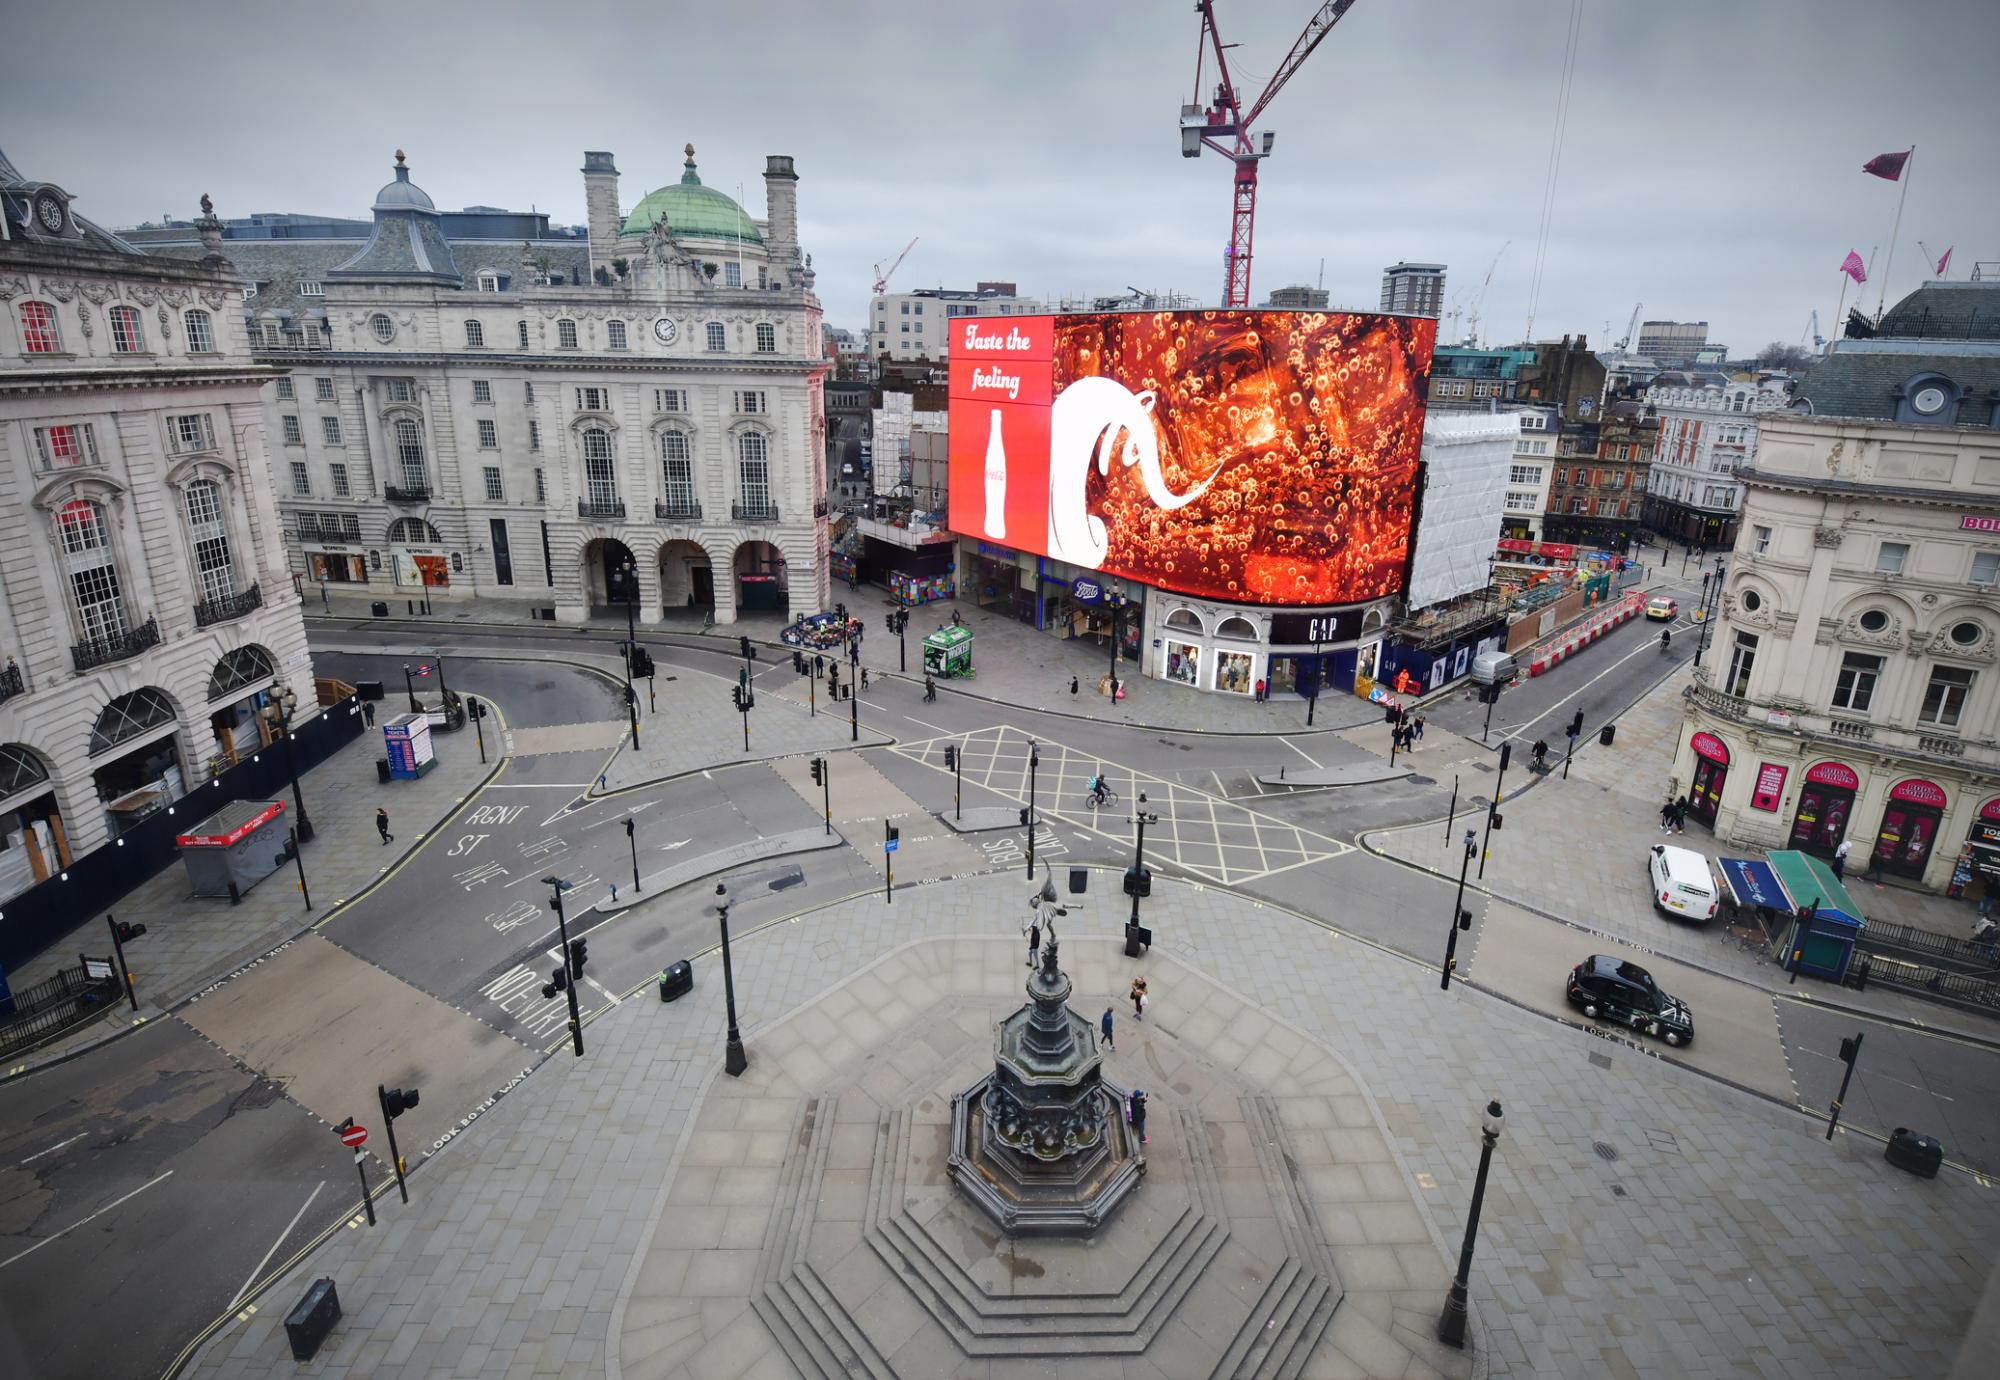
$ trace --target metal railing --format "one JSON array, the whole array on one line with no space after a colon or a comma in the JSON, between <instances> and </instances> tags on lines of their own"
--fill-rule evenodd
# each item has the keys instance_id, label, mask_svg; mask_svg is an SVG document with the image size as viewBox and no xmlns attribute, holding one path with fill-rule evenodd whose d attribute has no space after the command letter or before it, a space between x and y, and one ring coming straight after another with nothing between
<instances>
[{"instance_id":1,"label":"metal railing","mask_svg":"<svg viewBox=\"0 0 2000 1380\"><path fill-rule=\"evenodd\" d=\"M115 974L97 978L90 977L82 960L75 967L60 969L52 978L12 994L10 1013L0 1020L0 1055L10 1055L40 1045L78 1024L98 1017L121 1000L120 982Z\"/></svg>"},{"instance_id":2,"label":"metal railing","mask_svg":"<svg viewBox=\"0 0 2000 1380\"><path fill-rule=\"evenodd\" d=\"M732 519L741 522L779 522L779 511L775 503L732 503Z\"/></svg>"},{"instance_id":3,"label":"metal railing","mask_svg":"<svg viewBox=\"0 0 2000 1380\"><path fill-rule=\"evenodd\" d=\"M690 500L680 500L656 501L654 505L656 520L666 521L683 520L701 520L703 513L701 502Z\"/></svg>"},{"instance_id":4,"label":"metal railing","mask_svg":"<svg viewBox=\"0 0 2000 1380\"><path fill-rule=\"evenodd\" d=\"M156 618L149 618L145 623L115 635L87 640L72 645L71 652L75 670L80 674L99 666L125 660L138 655L160 643L161 635Z\"/></svg>"},{"instance_id":5,"label":"metal railing","mask_svg":"<svg viewBox=\"0 0 2000 1380\"><path fill-rule=\"evenodd\" d=\"M417 504L431 501L432 493L431 488L427 485L385 485L383 491L384 500L393 504Z\"/></svg>"},{"instance_id":6,"label":"metal railing","mask_svg":"<svg viewBox=\"0 0 2000 1380\"><path fill-rule=\"evenodd\" d=\"M1990 1014L2000 1014L2000 979L1991 968L1981 974L1950 971L1932 964L1911 962L1864 951L1850 963L1842 985L1861 991L1871 984L1883 985L1955 1007Z\"/></svg>"},{"instance_id":7,"label":"metal railing","mask_svg":"<svg viewBox=\"0 0 2000 1380\"><path fill-rule=\"evenodd\" d=\"M194 609L197 627L206 627L240 617L262 606L261 586L253 583L242 591L217 599L199 601Z\"/></svg>"},{"instance_id":8,"label":"metal railing","mask_svg":"<svg viewBox=\"0 0 2000 1380\"><path fill-rule=\"evenodd\" d=\"M1996 745L1981 739L1970 742L1948 733L1843 718L1790 701L1756 700L1727 694L1704 682L1708 673L1704 667L1684 693L1696 706L1714 715L1744 723L1782 722L1785 730L1803 738L1831 743L1867 742L1883 750L1936 759L1961 759L1971 753L1977 758L1993 751ZM1789 717L1782 721L1769 718L1773 712Z\"/></svg>"},{"instance_id":9,"label":"metal railing","mask_svg":"<svg viewBox=\"0 0 2000 1380\"><path fill-rule=\"evenodd\" d=\"M0 702L26 692L26 688L23 673L11 657L4 669L0 669Z\"/></svg>"},{"instance_id":10,"label":"metal railing","mask_svg":"<svg viewBox=\"0 0 2000 1380\"><path fill-rule=\"evenodd\" d=\"M624 519L626 515L626 504L621 500L614 500L606 502L595 502L579 498L577 505L578 517L586 519Z\"/></svg>"},{"instance_id":11,"label":"metal railing","mask_svg":"<svg viewBox=\"0 0 2000 1380\"><path fill-rule=\"evenodd\" d=\"M1870 920L1856 941L1859 946L1872 952L1885 949L1896 949L1937 957L1975 974L1984 972L1990 976L2000 977L2000 956L1996 956L1995 947L1909 926Z\"/></svg>"}]
</instances>

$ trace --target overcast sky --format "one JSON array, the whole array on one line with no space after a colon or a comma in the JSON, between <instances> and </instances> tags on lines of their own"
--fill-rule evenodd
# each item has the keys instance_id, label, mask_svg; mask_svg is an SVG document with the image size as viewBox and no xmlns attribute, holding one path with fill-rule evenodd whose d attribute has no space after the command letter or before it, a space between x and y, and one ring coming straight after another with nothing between
<instances>
[{"instance_id":1,"label":"overcast sky","mask_svg":"<svg viewBox=\"0 0 2000 1380\"><path fill-rule=\"evenodd\" d=\"M204 190L225 216L268 210L363 215L400 146L439 207L536 205L562 222L582 222L581 151L615 153L624 207L679 173L682 144L695 143L703 177L761 214L764 155L796 157L802 230L830 323L861 325L874 264L920 236L894 284L961 287L996 278L1049 297L1172 288L1217 304L1230 221L1229 164L1213 154L1182 160L1175 122L1192 89L1200 20L1185 0L970 3L455 3L181 0L173 5L71 0L9 7L0 22L0 144L25 174L60 182L100 224L193 214ZM1587 0L1534 335L1620 336L1636 301L1647 318L1701 320L1736 351L1800 339L1813 307L1830 330L1842 258L1854 247L1884 270L1898 187L1858 171L1871 155L1918 145L1890 300L1925 272L1918 245L1955 246L1954 277L2000 252L1999 84L1992 79L1991 0L1680 0L1672 5ZM1375 306L1382 266L1403 259L1450 264L1447 298L1469 309L1497 252L1480 334L1504 342L1524 334L1570 1L1360 0L1285 89L1262 122L1278 139L1263 169L1252 292L1323 278L1336 305ZM1219 21L1246 96L1259 90L1314 7L1310 0L1218 0Z\"/></svg>"}]
</instances>

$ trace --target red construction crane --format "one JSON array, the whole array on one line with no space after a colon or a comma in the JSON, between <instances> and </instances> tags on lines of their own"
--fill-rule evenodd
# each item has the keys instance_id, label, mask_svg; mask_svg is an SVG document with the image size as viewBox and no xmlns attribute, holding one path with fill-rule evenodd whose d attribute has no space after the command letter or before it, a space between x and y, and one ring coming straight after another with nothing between
<instances>
[{"instance_id":1,"label":"red construction crane","mask_svg":"<svg viewBox=\"0 0 2000 1380\"><path fill-rule=\"evenodd\" d=\"M918 241L918 237L914 237L890 263L888 268L885 272L879 264L874 265L874 279L872 289L873 294L880 295L884 293L890 278L910 251Z\"/></svg>"},{"instance_id":2,"label":"red construction crane","mask_svg":"<svg viewBox=\"0 0 2000 1380\"><path fill-rule=\"evenodd\" d=\"M1274 134L1268 130L1253 144L1252 125L1320 42L1351 7L1355 0L1326 0L1315 13L1261 93L1247 109L1241 105L1227 67L1226 50L1231 47L1220 40L1213 12L1214 0L1196 0L1202 21L1193 104L1183 105L1180 122L1183 157L1198 157L1203 145L1233 160L1234 205L1231 242L1225 254L1224 308L1242 308L1250 305L1250 276L1259 161L1271 153ZM1203 64L1211 49L1220 74L1212 106L1200 106Z\"/></svg>"}]
</instances>

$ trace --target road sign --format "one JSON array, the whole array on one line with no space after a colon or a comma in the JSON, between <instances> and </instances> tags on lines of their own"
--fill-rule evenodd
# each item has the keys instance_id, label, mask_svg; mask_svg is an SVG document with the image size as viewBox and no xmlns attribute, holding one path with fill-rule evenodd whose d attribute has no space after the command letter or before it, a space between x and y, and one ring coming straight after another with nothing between
<instances>
[{"instance_id":1,"label":"road sign","mask_svg":"<svg viewBox=\"0 0 2000 1380\"><path fill-rule=\"evenodd\" d=\"M368 1132L366 1128L357 1124L340 1131L340 1139L344 1145L353 1148L357 1148L364 1144L368 1138Z\"/></svg>"},{"instance_id":2,"label":"road sign","mask_svg":"<svg viewBox=\"0 0 2000 1380\"><path fill-rule=\"evenodd\" d=\"M885 852L892 853L899 850L899 840L892 839L885 842Z\"/></svg>"}]
</instances>

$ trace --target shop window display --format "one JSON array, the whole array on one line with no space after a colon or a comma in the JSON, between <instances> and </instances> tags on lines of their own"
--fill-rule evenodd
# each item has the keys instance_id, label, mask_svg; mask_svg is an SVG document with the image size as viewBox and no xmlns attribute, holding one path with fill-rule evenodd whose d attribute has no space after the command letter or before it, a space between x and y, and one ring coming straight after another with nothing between
<instances>
[{"instance_id":1,"label":"shop window display","mask_svg":"<svg viewBox=\"0 0 2000 1380\"><path fill-rule=\"evenodd\" d=\"M1232 693L1250 694L1252 690L1254 657L1248 653L1223 651L1218 653L1215 689Z\"/></svg>"},{"instance_id":2,"label":"shop window display","mask_svg":"<svg viewBox=\"0 0 2000 1380\"><path fill-rule=\"evenodd\" d=\"M1165 657L1163 679L1192 686L1199 684L1200 649L1198 645L1169 641L1164 645Z\"/></svg>"}]
</instances>

